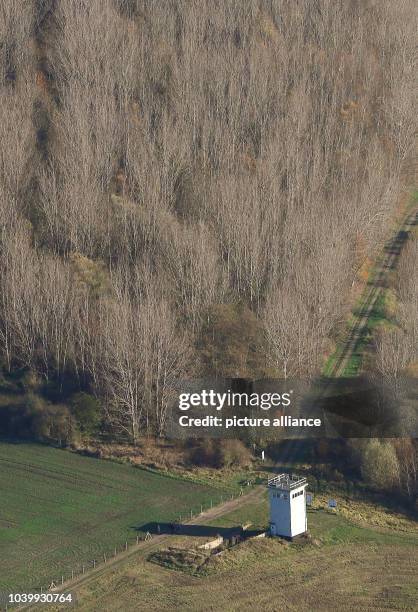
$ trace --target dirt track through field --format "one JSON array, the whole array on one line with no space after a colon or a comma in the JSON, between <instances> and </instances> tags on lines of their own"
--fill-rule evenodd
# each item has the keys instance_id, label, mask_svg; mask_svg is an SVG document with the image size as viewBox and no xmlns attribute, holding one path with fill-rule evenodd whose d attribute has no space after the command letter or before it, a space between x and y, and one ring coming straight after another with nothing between
<instances>
[{"instance_id":1,"label":"dirt track through field","mask_svg":"<svg viewBox=\"0 0 418 612\"><path fill-rule=\"evenodd\" d=\"M171 536L166 534L153 536L150 540L143 541L114 557L109 559L96 568L71 580L66 581L63 585L49 591L50 593L73 592L93 581L99 576L122 564L128 559L137 555L142 556L165 543L169 542ZM186 525L193 525L198 524L203 520L213 520L231 512L241 506L260 498L265 490L264 485L256 485L249 493L230 500L218 506L209 509L197 515L191 519L183 522ZM39 606L31 606L15 608L17 610L39 610Z\"/></svg>"}]
</instances>

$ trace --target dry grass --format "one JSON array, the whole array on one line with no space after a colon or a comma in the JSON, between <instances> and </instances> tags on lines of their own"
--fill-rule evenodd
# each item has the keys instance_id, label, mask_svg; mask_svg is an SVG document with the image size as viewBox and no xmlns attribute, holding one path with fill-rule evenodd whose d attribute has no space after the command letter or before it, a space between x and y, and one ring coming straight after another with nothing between
<instances>
[{"instance_id":1,"label":"dry grass","mask_svg":"<svg viewBox=\"0 0 418 612\"><path fill-rule=\"evenodd\" d=\"M303 542L288 543L278 539L251 540L241 543L217 556L212 556L199 575L191 575L190 562L196 564L193 551L189 560L187 550L199 543L195 537L173 536L170 551L177 551L175 562L169 565L178 571L150 563L138 555L125 564L103 574L81 587L77 593L83 610L87 612L98 610L108 611L132 609L148 611L181 610L266 610L270 611L295 610L416 610L418 591L416 576L418 571L417 536L417 524L396 515L390 515L381 508L370 504L354 501L349 502L336 495L339 511L335 513L315 509L310 511L308 517L311 538ZM268 521L267 499L258 502L245 504L207 524L230 528L250 518L256 526ZM317 494L315 501L316 509L325 504L326 497Z\"/></svg>"},{"instance_id":2,"label":"dry grass","mask_svg":"<svg viewBox=\"0 0 418 612\"><path fill-rule=\"evenodd\" d=\"M327 495L317 494L314 498L313 508L326 508L328 501L331 497L337 501L338 513L344 517L357 524L364 526L382 528L387 528L394 531L418 533L418 522L407 518L400 514L389 510L377 504L373 504L369 502L357 500L353 500L337 495Z\"/></svg>"},{"instance_id":3,"label":"dry grass","mask_svg":"<svg viewBox=\"0 0 418 612\"><path fill-rule=\"evenodd\" d=\"M418 594L416 583L417 555L413 547L374 546L358 544L339 545L332 548L305 548L301 551L291 551L276 541L266 540L247 543L219 557L217 576L195 577L156 566L145 561L134 561L124 568L99 578L79 593L83 610L168 610L252 610L256 609L273 610L377 610L413 610Z\"/></svg>"}]
</instances>

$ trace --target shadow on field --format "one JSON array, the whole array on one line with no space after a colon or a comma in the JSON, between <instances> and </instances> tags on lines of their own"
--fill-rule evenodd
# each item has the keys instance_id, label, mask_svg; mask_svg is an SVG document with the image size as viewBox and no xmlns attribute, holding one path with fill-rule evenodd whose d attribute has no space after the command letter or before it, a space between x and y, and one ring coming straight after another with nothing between
<instances>
[{"instance_id":1,"label":"shadow on field","mask_svg":"<svg viewBox=\"0 0 418 612\"><path fill-rule=\"evenodd\" d=\"M150 522L137 527L136 530L142 532L148 532L153 535L165 535L169 534L176 535L181 535L193 537L214 537L221 536L225 539L245 533L245 537L249 537L260 534L263 530L243 530L241 525L230 527L226 527L203 525L176 523L156 522Z\"/></svg>"}]
</instances>

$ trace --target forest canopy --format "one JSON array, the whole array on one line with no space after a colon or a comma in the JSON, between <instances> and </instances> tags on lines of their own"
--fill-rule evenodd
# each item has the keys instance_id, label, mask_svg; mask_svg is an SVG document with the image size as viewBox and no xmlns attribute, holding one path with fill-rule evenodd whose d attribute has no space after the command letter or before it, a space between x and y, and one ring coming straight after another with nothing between
<instances>
[{"instance_id":1,"label":"forest canopy","mask_svg":"<svg viewBox=\"0 0 418 612\"><path fill-rule=\"evenodd\" d=\"M45 396L49 414L78 414L83 396L90 416L80 429L97 426L97 409L106 431L135 440L144 432L164 433L171 387L176 379L205 372L248 377L274 372L281 376L313 376L320 367L359 271L384 238L404 187L410 184L416 149L416 7L413 1L256 0L247 2L228 0L8 0L0 11L0 347L4 375L33 373L36 382L29 392ZM417 267L408 271L405 261L399 287L405 304L417 304ZM417 324L405 309L405 330ZM415 341L404 360L417 359ZM227 333L233 334L233 343L224 347Z\"/></svg>"}]
</instances>

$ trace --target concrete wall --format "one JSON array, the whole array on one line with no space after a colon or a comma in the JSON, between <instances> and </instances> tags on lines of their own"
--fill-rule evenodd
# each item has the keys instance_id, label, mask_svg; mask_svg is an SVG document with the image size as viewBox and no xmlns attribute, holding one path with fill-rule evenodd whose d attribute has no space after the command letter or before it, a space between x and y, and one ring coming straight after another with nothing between
<instances>
[{"instance_id":1,"label":"concrete wall","mask_svg":"<svg viewBox=\"0 0 418 612\"><path fill-rule=\"evenodd\" d=\"M223 538L224 537L220 536L219 537L202 545L201 545L197 548L202 549L210 550L215 548L219 546L223 543Z\"/></svg>"}]
</instances>

